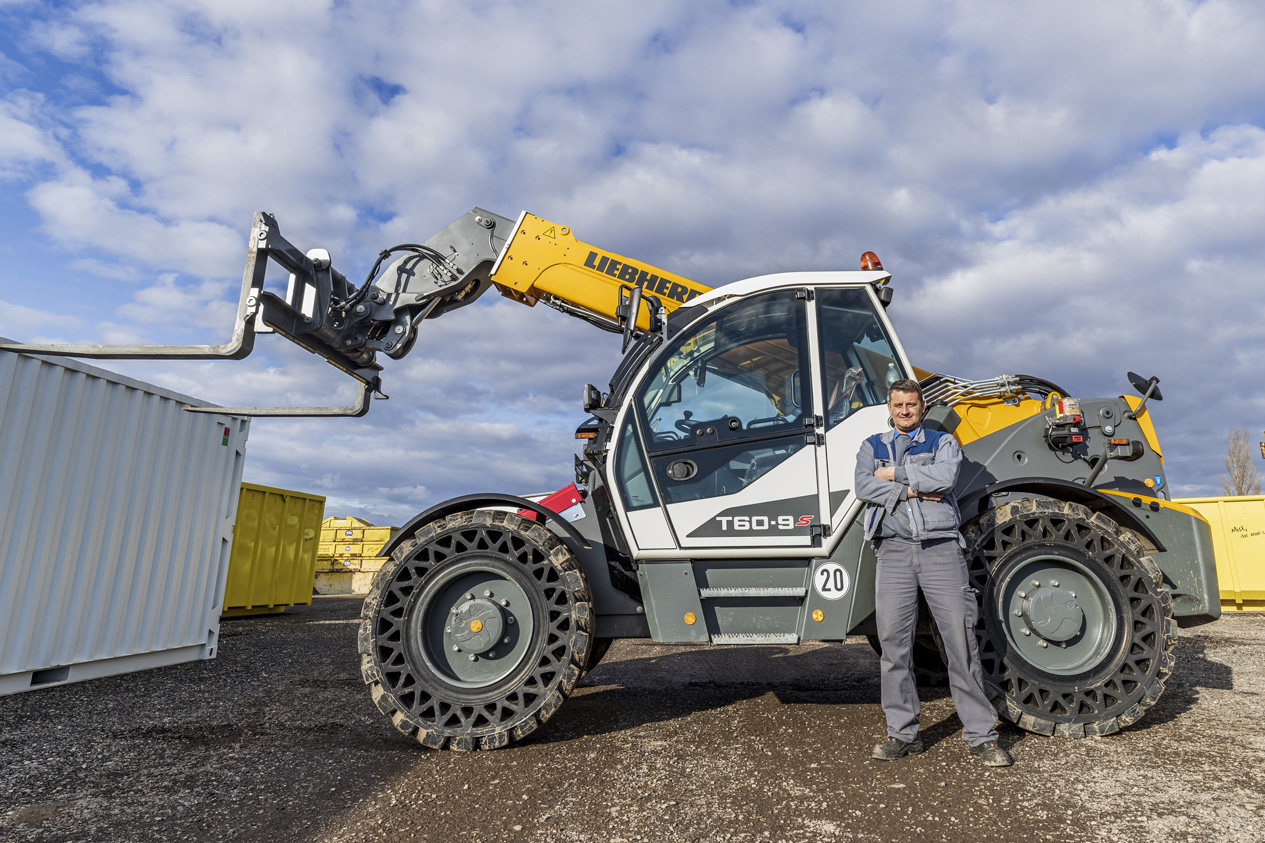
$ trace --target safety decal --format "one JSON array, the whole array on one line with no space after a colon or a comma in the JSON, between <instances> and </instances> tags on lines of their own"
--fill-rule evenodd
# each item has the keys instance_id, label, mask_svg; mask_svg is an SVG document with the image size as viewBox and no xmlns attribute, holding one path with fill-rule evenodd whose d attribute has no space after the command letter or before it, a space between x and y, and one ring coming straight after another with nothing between
<instances>
[{"instance_id":1,"label":"safety decal","mask_svg":"<svg viewBox=\"0 0 1265 843\"><path fill-rule=\"evenodd\" d=\"M844 567L837 563L830 562L823 564L817 568L813 575L814 589L818 595L827 600L837 600L846 595L850 587L850 578Z\"/></svg>"}]
</instances>

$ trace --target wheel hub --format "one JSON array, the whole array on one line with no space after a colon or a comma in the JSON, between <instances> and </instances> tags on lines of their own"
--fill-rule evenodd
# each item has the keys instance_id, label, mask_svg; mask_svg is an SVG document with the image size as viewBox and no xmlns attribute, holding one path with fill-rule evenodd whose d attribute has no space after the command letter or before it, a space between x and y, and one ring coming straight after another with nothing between
<instances>
[{"instance_id":1,"label":"wheel hub","mask_svg":"<svg viewBox=\"0 0 1265 843\"><path fill-rule=\"evenodd\" d=\"M1091 669L1100 663L1110 650L1117 628L1111 597L1103 582L1080 559L1059 554L1036 554L1029 557L1011 570L998 585L998 606L1010 648L1034 666L1052 674L1073 675Z\"/></svg>"},{"instance_id":2,"label":"wheel hub","mask_svg":"<svg viewBox=\"0 0 1265 843\"><path fill-rule=\"evenodd\" d=\"M477 598L473 600L466 600L455 608L449 634L454 642L463 651L480 655L491 649L500 641L504 627L504 619L499 607L489 599Z\"/></svg>"},{"instance_id":3,"label":"wheel hub","mask_svg":"<svg viewBox=\"0 0 1265 843\"><path fill-rule=\"evenodd\" d=\"M1085 615L1072 591L1057 585L1057 581L1051 581L1049 585L1042 585L1029 592L1022 602L1020 611L1029 628L1043 639L1052 642L1065 642L1077 635L1081 630Z\"/></svg>"},{"instance_id":4,"label":"wheel hub","mask_svg":"<svg viewBox=\"0 0 1265 843\"><path fill-rule=\"evenodd\" d=\"M519 668L530 649L535 623L526 592L521 584L476 557L456 566L427 586L417 597L418 610L411 613L408 623L410 636L415 642L422 659L440 678L456 687L472 690L492 685Z\"/></svg>"}]
</instances>

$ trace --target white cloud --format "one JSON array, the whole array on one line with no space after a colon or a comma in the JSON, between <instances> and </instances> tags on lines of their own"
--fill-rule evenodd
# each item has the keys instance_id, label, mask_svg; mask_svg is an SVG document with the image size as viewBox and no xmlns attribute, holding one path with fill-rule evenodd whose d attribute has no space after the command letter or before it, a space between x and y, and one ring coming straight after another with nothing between
<instances>
[{"instance_id":1,"label":"white cloud","mask_svg":"<svg viewBox=\"0 0 1265 843\"><path fill-rule=\"evenodd\" d=\"M1069 3L1039 7L991 2L901 4L654 2L612 7L580 2L487 5L119 0L45 11L30 4L24 51L4 58L11 92L0 105L0 178L28 203L46 242L9 245L52 255L92 276L75 293L100 304L98 322L81 330L111 341L222 342L229 332L251 212L270 209L295 246L331 248L338 268L357 281L380 247L425 239L476 203L510 217L523 208L571 226L581 239L711 284L782 269L853 268L861 251L876 249L897 278L893 315L922 363L975 376L1022 368L1086 392L1120 391L1128 367L1161 375L1169 398L1155 410L1176 481L1200 488L1218 473L1222 433L1206 434L1206 424L1257 427L1255 398L1231 402L1221 384L1250 379L1263 342L1259 302L1265 68L1257 60L1265 23L1251 2ZM410 359L386 365L391 400L358 422L258 422L249 470L283 486L317 483L345 506L383 513L481 487L536 491L567 479L581 383L605 384L617 360L617 340L552 312L489 300L429 323ZM131 364L143 376L222 404L348 402L351 384L307 352L264 337L257 357L239 363ZM30 269L1 283L12 305L47 314L58 309L35 297Z\"/></svg>"}]
</instances>

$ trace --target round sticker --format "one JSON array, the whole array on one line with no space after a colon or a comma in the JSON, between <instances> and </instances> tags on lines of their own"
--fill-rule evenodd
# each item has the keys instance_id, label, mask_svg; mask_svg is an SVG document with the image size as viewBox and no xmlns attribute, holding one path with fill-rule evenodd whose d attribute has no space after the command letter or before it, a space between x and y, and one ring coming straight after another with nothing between
<instances>
[{"instance_id":1,"label":"round sticker","mask_svg":"<svg viewBox=\"0 0 1265 843\"><path fill-rule=\"evenodd\" d=\"M815 589L818 595L827 600L836 600L841 598L847 593L850 586L850 578L843 566L837 563L825 563L818 567L813 576Z\"/></svg>"}]
</instances>

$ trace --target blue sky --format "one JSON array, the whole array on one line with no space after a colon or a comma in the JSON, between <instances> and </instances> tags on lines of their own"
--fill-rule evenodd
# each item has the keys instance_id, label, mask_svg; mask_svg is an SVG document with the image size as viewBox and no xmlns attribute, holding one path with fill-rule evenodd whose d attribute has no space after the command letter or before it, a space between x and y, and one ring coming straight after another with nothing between
<instances>
[{"instance_id":1,"label":"blue sky","mask_svg":"<svg viewBox=\"0 0 1265 843\"><path fill-rule=\"evenodd\" d=\"M895 276L894 322L919 366L975 378L1016 371L1043 376L1084 397L1127 391L1126 369L1160 376L1166 399L1154 412L1176 493L1217 494L1226 433L1265 428L1263 278L1265 274L1265 9L1255 2L961 3L731 2L378 4L140 0L54 4L0 0L0 334L27 340L222 342L228 335L252 212L269 209L296 246L329 248L339 269L358 280L383 246L424 239L476 204L513 218L522 209L571 226L581 239L710 284L790 269L853 268L860 251L875 249ZM246 479L328 495L331 511L393 524L448 496L481 490L546 491L568 481L581 384L605 384L618 359L618 339L558 314L492 297L429 325L409 359L386 363L388 400L359 421L258 421L252 431ZM319 403L350 398L352 385L303 351L261 340L262 352L244 362L107 365L218 403Z\"/></svg>"}]
</instances>

